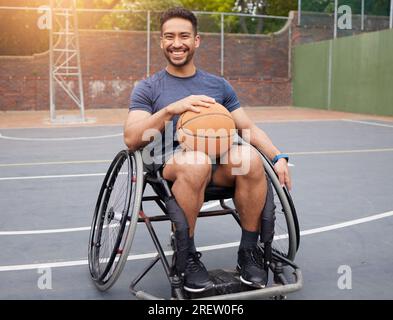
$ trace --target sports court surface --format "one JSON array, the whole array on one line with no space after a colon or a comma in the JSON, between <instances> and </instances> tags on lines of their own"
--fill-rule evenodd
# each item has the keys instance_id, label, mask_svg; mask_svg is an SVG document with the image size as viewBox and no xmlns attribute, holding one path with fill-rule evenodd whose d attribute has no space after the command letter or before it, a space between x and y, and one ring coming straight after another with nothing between
<instances>
[{"instance_id":1,"label":"sports court surface","mask_svg":"<svg viewBox=\"0 0 393 320\"><path fill-rule=\"evenodd\" d=\"M87 117L95 117L95 122L87 125L51 126L45 122L46 113L34 112L0 112L0 244L0 299L135 299L128 290L129 283L155 251L143 225L138 226L130 257L118 281L107 293L98 292L90 278L87 263L87 248L91 220L100 185L111 160L124 146L122 140L122 126L127 110L100 111L87 110ZM258 125L263 128L282 151L289 153L293 180L292 194L299 218L301 233L300 247L295 261L301 268L304 279L303 290L288 295L288 299L393 299L393 118L292 108L253 108L246 110ZM208 269L235 267L237 246L240 236L240 230L231 216L199 219L197 226L196 244L203 253L202 259ZM141 284L146 291L169 298L169 286L161 265L157 264L154 269ZM165 250L169 250L169 224L155 225ZM43 276L47 276L46 286L42 287ZM150 214L154 207L147 207L145 211ZM205 205L215 207L215 202Z\"/></svg>"}]
</instances>

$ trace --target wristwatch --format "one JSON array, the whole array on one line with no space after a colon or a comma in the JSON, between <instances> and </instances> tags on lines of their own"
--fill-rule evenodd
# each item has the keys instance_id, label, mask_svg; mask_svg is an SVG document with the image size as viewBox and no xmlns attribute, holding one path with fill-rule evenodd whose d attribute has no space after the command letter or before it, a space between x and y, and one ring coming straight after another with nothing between
<instances>
[{"instance_id":1,"label":"wristwatch","mask_svg":"<svg viewBox=\"0 0 393 320\"><path fill-rule=\"evenodd\" d=\"M276 155L273 159L272 161L273 165L275 165L279 159L284 158L285 158L288 163L289 159L289 156L286 154L281 153L281 154Z\"/></svg>"}]
</instances>

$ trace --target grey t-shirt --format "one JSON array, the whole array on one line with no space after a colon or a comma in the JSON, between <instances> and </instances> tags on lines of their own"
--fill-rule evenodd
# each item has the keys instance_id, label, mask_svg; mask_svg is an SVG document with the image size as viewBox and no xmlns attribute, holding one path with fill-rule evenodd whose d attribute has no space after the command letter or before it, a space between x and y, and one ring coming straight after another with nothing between
<instances>
[{"instance_id":1,"label":"grey t-shirt","mask_svg":"<svg viewBox=\"0 0 393 320\"><path fill-rule=\"evenodd\" d=\"M129 110L143 110L153 114L164 108L170 104L191 95L205 95L213 98L231 112L239 108L240 104L236 94L231 85L224 79L201 70L197 70L193 76L187 77L177 77L170 74L165 69L156 73L150 77L138 83L132 92ZM179 116L175 116L165 129L166 133L160 136L147 146L148 150L154 150L150 155L157 157L160 149L162 154L168 153L168 150L173 151L178 145L175 133L176 131L176 126ZM160 144L162 148L156 148Z\"/></svg>"}]
</instances>

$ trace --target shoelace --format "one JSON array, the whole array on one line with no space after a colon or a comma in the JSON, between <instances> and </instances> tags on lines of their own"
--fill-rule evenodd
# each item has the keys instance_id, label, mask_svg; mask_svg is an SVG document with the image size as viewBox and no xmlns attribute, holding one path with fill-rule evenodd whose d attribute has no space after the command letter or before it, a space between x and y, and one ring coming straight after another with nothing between
<instances>
[{"instance_id":1,"label":"shoelace","mask_svg":"<svg viewBox=\"0 0 393 320\"><path fill-rule=\"evenodd\" d=\"M196 253L191 253L187 261L186 271L187 270L191 272L195 272L199 271L204 268L203 264L199 260L202 254L199 252L194 252Z\"/></svg>"},{"instance_id":2,"label":"shoelace","mask_svg":"<svg viewBox=\"0 0 393 320\"><path fill-rule=\"evenodd\" d=\"M263 264L263 258L261 253L257 248L254 248L250 249L246 249L244 253L245 259L246 264L257 265L255 266L261 267Z\"/></svg>"}]
</instances>

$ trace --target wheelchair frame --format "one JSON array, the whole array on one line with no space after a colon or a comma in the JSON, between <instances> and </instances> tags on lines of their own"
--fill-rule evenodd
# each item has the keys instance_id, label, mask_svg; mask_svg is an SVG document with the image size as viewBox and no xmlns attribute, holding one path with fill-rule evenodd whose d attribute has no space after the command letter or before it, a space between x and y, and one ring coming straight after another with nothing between
<instances>
[{"instance_id":1,"label":"wheelchair frame","mask_svg":"<svg viewBox=\"0 0 393 320\"><path fill-rule=\"evenodd\" d=\"M181 276L176 271L176 259L179 254L174 229L174 222L163 199L165 197L173 197L167 181L161 177L158 171L154 177L151 173L144 173L141 151L134 151L122 150L116 156L110 166L106 175L100 191L93 219L89 240L88 257L91 276L98 289L102 291L108 290L117 280L127 260L138 222L145 224L158 253L135 278L130 285L130 290L138 299L161 299L145 291L136 289L137 285L156 264L160 260L172 289L172 299L199 298L184 291ZM265 268L269 268L273 274L273 285L262 289L257 289L249 287L238 292L212 295L211 296L201 295L200 298L225 300L236 299L258 299L270 297L279 298L284 298L287 293L293 292L301 289L303 281L300 269L293 261L299 245L300 236L298 222L294 205L288 190L280 185L271 163L260 151L268 180L277 193L285 218L288 230L288 252L282 252L274 247L271 242L262 243L258 242L258 246L264 257ZM127 168L127 193L122 211L117 211L110 207L111 194L118 176L125 173L121 170L125 164ZM172 221L171 245L173 250L172 263L169 263L152 224L161 221ZM224 200L232 197L228 196L219 199L222 210L200 211L198 218L231 214L240 226L240 219L237 210L225 205ZM102 238L105 232L118 227L118 233L109 257L100 258L100 251L103 244ZM143 202L155 202L164 214L152 216L148 216L143 210ZM153 196L142 196L148 183L157 194ZM292 275L288 275L288 267L292 270ZM113 220L117 225L109 225ZM102 262L104 268L100 267Z\"/></svg>"}]
</instances>

